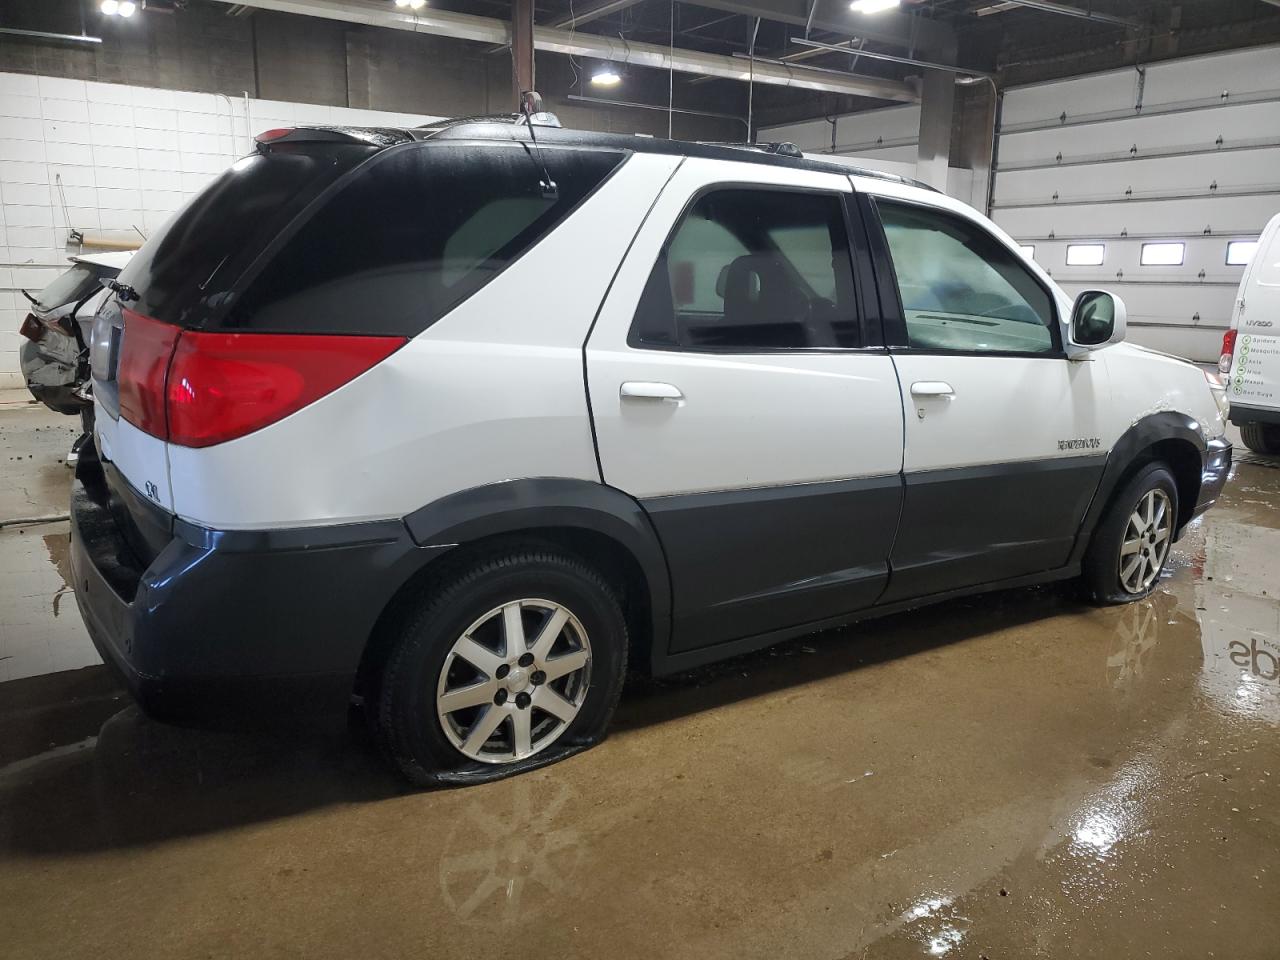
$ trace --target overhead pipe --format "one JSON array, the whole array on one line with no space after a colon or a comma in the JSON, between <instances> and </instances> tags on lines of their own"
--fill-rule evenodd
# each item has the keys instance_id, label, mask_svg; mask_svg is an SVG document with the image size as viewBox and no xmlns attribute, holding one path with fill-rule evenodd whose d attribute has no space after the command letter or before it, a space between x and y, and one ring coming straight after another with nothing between
<instances>
[{"instance_id":1,"label":"overhead pipe","mask_svg":"<svg viewBox=\"0 0 1280 960\"><path fill-rule=\"evenodd\" d=\"M850 44L831 44L799 38L792 38L791 42L809 49L826 52L843 53L905 65L960 74L977 78L991 79L994 75L989 72L975 69L870 51L860 47L854 47Z\"/></svg>"},{"instance_id":2,"label":"overhead pipe","mask_svg":"<svg viewBox=\"0 0 1280 960\"><path fill-rule=\"evenodd\" d=\"M917 102L920 97L915 87L905 82L757 60L753 68L730 56L639 42L548 27L534 27L534 48L548 52L721 78L901 102ZM414 12L367 0L234 0L241 6L486 43L511 44L511 26L503 20L428 8ZM216 0L231 5L233 0Z\"/></svg>"},{"instance_id":3,"label":"overhead pipe","mask_svg":"<svg viewBox=\"0 0 1280 960\"><path fill-rule=\"evenodd\" d=\"M1119 26L1131 29L1140 29L1144 25L1133 19L1102 13L1054 2L1050 0L1002 0L994 6L1004 9L1011 7L1021 7ZM975 11L981 15L982 11ZM1280 0L1275 1L1280 5Z\"/></svg>"}]
</instances>

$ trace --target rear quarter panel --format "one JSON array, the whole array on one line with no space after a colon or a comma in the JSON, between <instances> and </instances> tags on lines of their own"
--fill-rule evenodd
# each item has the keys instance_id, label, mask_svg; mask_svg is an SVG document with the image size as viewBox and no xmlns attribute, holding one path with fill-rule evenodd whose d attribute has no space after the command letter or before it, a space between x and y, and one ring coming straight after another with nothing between
<instances>
[{"instance_id":1,"label":"rear quarter panel","mask_svg":"<svg viewBox=\"0 0 1280 960\"><path fill-rule=\"evenodd\" d=\"M487 285L386 360L344 386L285 419L239 439L203 449L168 446L175 512L187 520L221 529L260 529L341 523L402 516L450 493L513 478L554 476L599 481L584 384L582 345L621 259L656 196L679 162L674 156L634 155L565 221Z\"/></svg>"}]
</instances>

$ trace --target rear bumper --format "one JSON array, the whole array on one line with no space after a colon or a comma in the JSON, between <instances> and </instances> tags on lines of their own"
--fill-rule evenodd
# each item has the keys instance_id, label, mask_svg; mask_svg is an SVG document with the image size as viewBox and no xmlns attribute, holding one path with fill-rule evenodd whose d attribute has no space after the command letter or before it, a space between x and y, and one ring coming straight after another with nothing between
<instances>
[{"instance_id":1,"label":"rear bumper","mask_svg":"<svg viewBox=\"0 0 1280 960\"><path fill-rule=\"evenodd\" d=\"M128 542L116 521L98 458L90 445L77 470L71 505L71 566L77 603L95 647L145 711L161 720L247 727L341 710L348 704L362 654L379 616L399 586L429 558L429 549L416 546L399 520L318 528L245 532L213 531L173 518L153 507L150 531L167 517L170 537L149 562L140 561L138 541Z\"/></svg>"},{"instance_id":2,"label":"rear bumper","mask_svg":"<svg viewBox=\"0 0 1280 960\"><path fill-rule=\"evenodd\" d=\"M1217 501L1224 487L1231 467L1233 446L1225 436L1209 440L1202 455L1202 466L1200 490L1193 512L1192 517L1201 515Z\"/></svg>"},{"instance_id":3,"label":"rear bumper","mask_svg":"<svg viewBox=\"0 0 1280 960\"><path fill-rule=\"evenodd\" d=\"M1234 403L1230 404L1228 417L1230 422L1238 426L1250 423L1280 424L1280 409L1261 407Z\"/></svg>"}]
</instances>

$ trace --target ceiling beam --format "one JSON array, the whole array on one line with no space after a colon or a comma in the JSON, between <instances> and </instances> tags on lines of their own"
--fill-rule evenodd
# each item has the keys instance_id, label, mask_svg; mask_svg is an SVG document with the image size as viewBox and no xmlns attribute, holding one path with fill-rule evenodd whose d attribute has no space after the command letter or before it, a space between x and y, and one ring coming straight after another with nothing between
<instances>
[{"instance_id":1,"label":"ceiling beam","mask_svg":"<svg viewBox=\"0 0 1280 960\"><path fill-rule=\"evenodd\" d=\"M793 37L791 42L809 49L834 53L843 53L878 60L927 69L938 70L970 76L993 78L994 74L984 71L952 65L870 51L848 44L835 45Z\"/></svg>"},{"instance_id":2,"label":"ceiling beam","mask_svg":"<svg viewBox=\"0 0 1280 960\"><path fill-rule=\"evenodd\" d=\"M642 0L602 0L594 4L583 4L582 9L574 10L572 15L567 12L561 16L552 20L546 25L555 28L575 29L593 21L620 12L637 4Z\"/></svg>"},{"instance_id":3,"label":"ceiling beam","mask_svg":"<svg viewBox=\"0 0 1280 960\"><path fill-rule=\"evenodd\" d=\"M592 34L547 27L534 26L533 39L535 49L559 54L604 60L643 67L780 86L851 95L898 102L918 102L918 89L907 82L802 66L758 61L753 65L730 56ZM239 0L242 6L485 43L511 44L511 25L504 20L428 8L413 12L374 0ZM234 0L216 0L228 4Z\"/></svg>"},{"instance_id":4,"label":"ceiling beam","mask_svg":"<svg viewBox=\"0 0 1280 960\"><path fill-rule=\"evenodd\" d=\"M1100 13L1047 0L1003 0L998 6L1005 8L1011 6L1032 9L1043 12L1056 14L1134 29L1138 29L1144 26L1141 22L1128 18ZM1279 4L1280 0L1273 0Z\"/></svg>"}]
</instances>

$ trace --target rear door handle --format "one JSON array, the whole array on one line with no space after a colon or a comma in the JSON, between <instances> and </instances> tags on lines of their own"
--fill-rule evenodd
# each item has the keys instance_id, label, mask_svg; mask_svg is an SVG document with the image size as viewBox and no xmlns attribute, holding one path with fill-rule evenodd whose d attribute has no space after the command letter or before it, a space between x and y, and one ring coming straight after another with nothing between
<instances>
[{"instance_id":1,"label":"rear door handle","mask_svg":"<svg viewBox=\"0 0 1280 960\"><path fill-rule=\"evenodd\" d=\"M942 381L918 381L911 384L910 392L913 397L955 397L955 391L949 383Z\"/></svg>"},{"instance_id":2,"label":"rear door handle","mask_svg":"<svg viewBox=\"0 0 1280 960\"><path fill-rule=\"evenodd\" d=\"M684 396L677 386L668 383L658 382L629 381L621 383L620 396L625 399L671 401L676 402L683 400Z\"/></svg>"}]
</instances>

